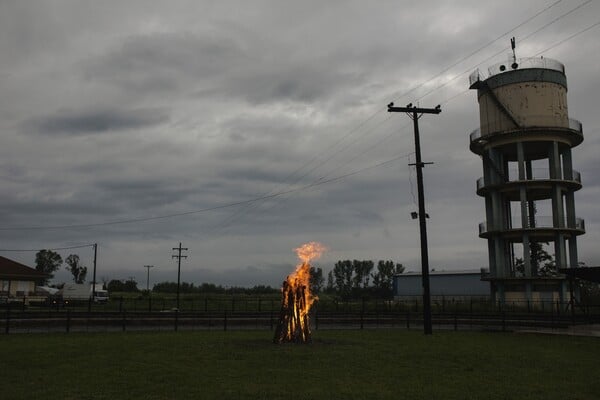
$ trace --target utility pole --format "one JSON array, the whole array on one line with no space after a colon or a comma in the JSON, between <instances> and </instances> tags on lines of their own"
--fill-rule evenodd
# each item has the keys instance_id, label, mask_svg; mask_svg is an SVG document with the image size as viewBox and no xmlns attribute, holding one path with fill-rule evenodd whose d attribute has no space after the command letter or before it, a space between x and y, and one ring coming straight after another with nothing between
<instances>
[{"instance_id":1,"label":"utility pole","mask_svg":"<svg viewBox=\"0 0 600 400\"><path fill-rule=\"evenodd\" d=\"M93 267L92 294L91 301L88 302L88 312L92 311L91 310L91 303L95 301L96 289L96 271L97 251L97 243L93 243L94 252Z\"/></svg>"},{"instance_id":2,"label":"utility pole","mask_svg":"<svg viewBox=\"0 0 600 400\"><path fill-rule=\"evenodd\" d=\"M180 273L181 259L183 258L187 258L187 256L181 255L182 251L186 251L189 249L187 248L182 248L182 243L180 242L178 248L173 248L173 250L177 250L178 254L176 255L172 255L172 258L177 258L178 260L178 268L177 289L177 310L179 310L180 304Z\"/></svg>"},{"instance_id":3,"label":"utility pole","mask_svg":"<svg viewBox=\"0 0 600 400\"><path fill-rule=\"evenodd\" d=\"M145 265L144 268L147 268L147 290L148 294L150 293L149 290L149 274L150 268L152 268L155 266L151 265Z\"/></svg>"},{"instance_id":4,"label":"utility pole","mask_svg":"<svg viewBox=\"0 0 600 400\"><path fill-rule=\"evenodd\" d=\"M420 229L421 255L422 263L423 308L424 318L424 334L428 335L432 334L431 306L430 291L428 251L426 224L426 218L424 194L422 169L424 165L433 163L425 163L421 161L420 139L418 125L418 119L424 114L438 114L442 111L440 104L434 108L427 108L413 107L412 102L405 107L394 107L393 103L388 104L388 112L404 112L413 120L414 126L414 133L416 160L415 164L408 165L416 165L418 190L418 203L419 209L418 213Z\"/></svg>"}]
</instances>

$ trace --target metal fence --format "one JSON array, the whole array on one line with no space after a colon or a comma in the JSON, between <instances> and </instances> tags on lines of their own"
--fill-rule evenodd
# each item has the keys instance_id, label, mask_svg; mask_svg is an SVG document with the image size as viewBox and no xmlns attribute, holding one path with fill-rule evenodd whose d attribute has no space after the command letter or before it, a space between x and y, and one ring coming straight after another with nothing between
<instances>
[{"instance_id":1,"label":"metal fence","mask_svg":"<svg viewBox=\"0 0 600 400\"><path fill-rule=\"evenodd\" d=\"M85 305L68 305L64 307L36 307L24 308L18 304L6 305L5 309L0 311L0 333L99 332L158 330L238 330L247 329L272 330L277 322L280 303L272 299L255 298L235 299L213 299L206 297L180 301L181 310L171 307L176 299L161 299L153 303L147 299L114 299L106 305L95 305L87 312ZM561 329L576 324L600 323L600 305L572 306L568 303L547 301L524 303L494 303L484 299L457 300L453 298L439 298L432 301L432 318L434 329L508 330L531 328ZM422 307L419 298L390 301L369 299L350 301L330 300L317 302L311 313L313 329L367 329L382 328L421 329L423 322Z\"/></svg>"}]
</instances>

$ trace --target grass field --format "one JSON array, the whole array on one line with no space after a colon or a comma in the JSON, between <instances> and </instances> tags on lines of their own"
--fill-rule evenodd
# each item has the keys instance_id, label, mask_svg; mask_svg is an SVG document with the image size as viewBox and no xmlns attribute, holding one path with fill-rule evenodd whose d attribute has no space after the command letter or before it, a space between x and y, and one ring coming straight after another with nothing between
<instances>
[{"instance_id":1,"label":"grass field","mask_svg":"<svg viewBox=\"0 0 600 400\"><path fill-rule=\"evenodd\" d=\"M54 334L0 335L0 398L5 399L283 399L596 399L600 397L600 340L596 338L471 332L438 332L427 338L421 332L397 330L368 330L364 331L318 331L313 334L314 343L307 345L272 345L270 332L260 331L149 333Z\"/></svg>"}]
</instances>

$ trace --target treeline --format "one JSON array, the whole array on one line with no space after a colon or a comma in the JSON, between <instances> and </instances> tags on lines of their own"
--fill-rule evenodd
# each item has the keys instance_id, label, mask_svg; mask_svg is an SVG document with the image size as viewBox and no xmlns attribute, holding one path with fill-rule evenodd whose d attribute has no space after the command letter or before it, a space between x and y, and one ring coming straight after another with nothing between
<instances>
[{"instance_id":1,"label":"treeline","mask_svg":"<svg viewBox=\"0 0 600 400\"><path fill-rule=\"evenodd\" d=\"M211 283L203 283L200 285L196 286L192 283L182 282L180 284L180 293L201 294L244 294L251 295L272 294L276 294L280 292L280 288L274 288L270 286L260 285L256 285L250 288L242 287L224 287L220 285L216 285ZM177 293L177 282L162 282L154 285L152 291L158 293Z\"/></svg>"},{"instance_id":2,"label":"treeline","mask_svg":"<svg viewBox=\"0 0 600 400\"><path fill-rule=\"evenodd\" d=\"M393 275L403 273L405 269L402 264L396 263L390 260L379 260L376 265L372 260L340 260L335 265L332 271L328 272L326 291L337 295L344 299L367 297L390 298L393 296Z\"/></svg>"},{"instance_id":3,"label":"treeline","mask_svg":"<svg viewBox=\"0 0 600 400\"><path fill-rule=\"evenodd\" d=\"M310 281L311 291L316 294L323 292L343 299L362 298L391 298L393 294L393 279L394 275L403 273L405 269L402 264L396 263L390 260L379 260L376 264L371 260L339 260L327 275L327 282L325 287L325 280L322 268L310 268ZM197 286L193 283L180 282L180 293L189 294L245 294L250 295L279 294L281 289L265 285L256 285L252 287L227 287L210 283L203 283ZM109 292L140 292L134 279L124 281L118 280L112 280L106 285ZM155 293L177 293L177 283L168 281L155 284L151 290Z\"/></svg>"}]
</instances>

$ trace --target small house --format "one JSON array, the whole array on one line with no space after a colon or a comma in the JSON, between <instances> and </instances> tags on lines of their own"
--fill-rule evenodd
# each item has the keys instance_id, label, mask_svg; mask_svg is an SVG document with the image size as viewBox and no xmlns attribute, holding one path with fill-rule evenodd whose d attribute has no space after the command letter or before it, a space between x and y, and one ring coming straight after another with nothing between
<instances>
[{"instance_id":1,"label":"small house","mask_svg":"<svg viewBox=\"0 0 600 400\"><path fill-rule=\"evenodd\" d=\"M0 256L0 302L24 301L27 305L32 300L37 301L42 300L46 297L36 295L36 288L38 283L48 278L47 274L7 258Z\"/></svg>"}]
</instances>

